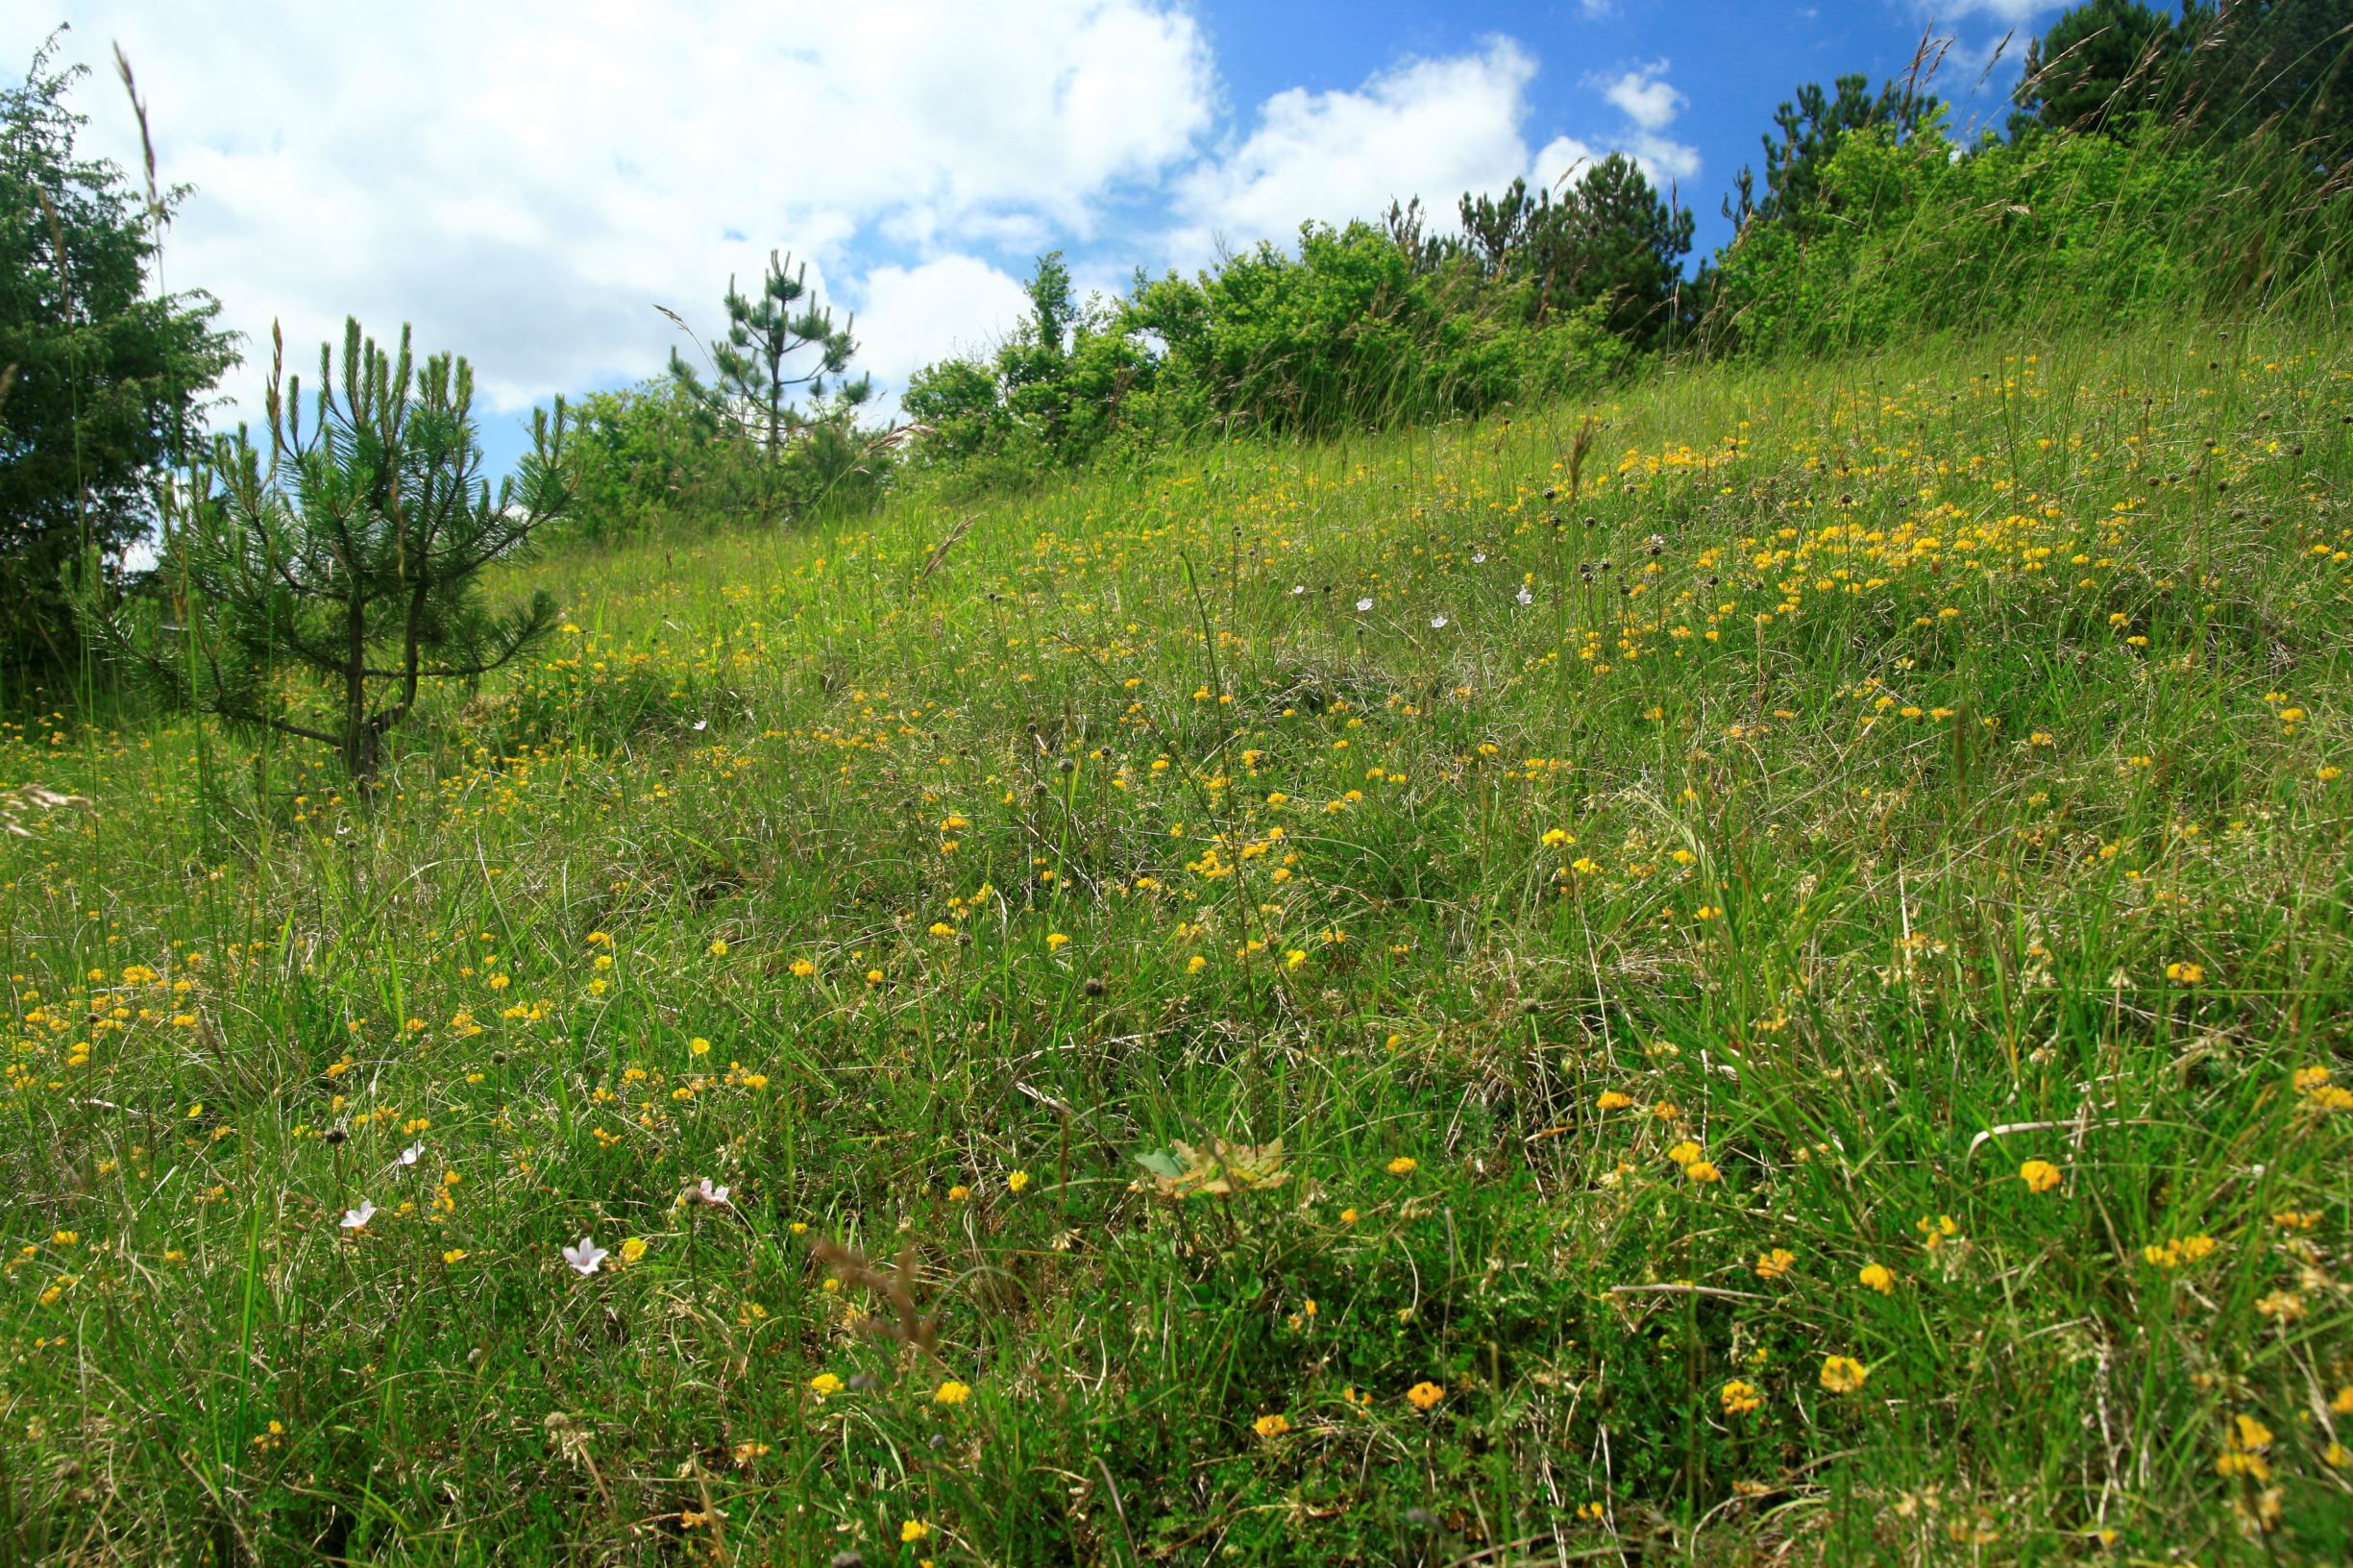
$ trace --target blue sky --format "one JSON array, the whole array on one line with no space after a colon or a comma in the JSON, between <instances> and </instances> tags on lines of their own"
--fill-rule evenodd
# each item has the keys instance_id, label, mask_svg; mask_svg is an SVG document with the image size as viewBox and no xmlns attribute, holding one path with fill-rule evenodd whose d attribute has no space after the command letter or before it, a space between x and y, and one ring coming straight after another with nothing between
<instances>
[{"instance_id":1,"label":"blue sky","mask_svg":"<svg viewBox=\"0 0 2353 1568\"><path fill-rule=\"evenodd\" d=\"M90 119L84 147L135 167L136 135L110 75L110 45L128 50L150 103L163 179L192 184L166 257L172 285L208 287L259 357L278 320L298 365L352 313L385 337L413 322L420 349L456 349L474 360L493 455L511 461L526 410L554 394L623 384L659 373L677 335L657 304L708 327L730 273L755 274L772 247L804 257L824 297L857 313L862 363L892 395L914 368L955 351L986 347L1015 323L1035 256L1064 250L1083 288L1118 288L1136 269L1196 268L1225 248L1293 237L1301 219L1344 221L1417 192L1443 218L1462 191L1556 177L1580 159L1629 150L1698 213L1703 250L1727 237L1718 203L1795 85L1858 69L1881 79L1906 66L1924 30L1953 41L1937 84L1961 124L1999 122L2026 38L2063 8L2023 0L1832 0L1799 7L1717 0L1573 0L1553 4L1186 0L711 0L661 8L633 0L353 0L349 2L67 0L61 15L21 4L0 10L0 53L22 62L61 18L64 59L94 66L77 100ZM257 404L257 365L231 372L224 419ZM2007 59L1980 87L1985 58L2015 28Z\"/></svg>"}]
</instances>

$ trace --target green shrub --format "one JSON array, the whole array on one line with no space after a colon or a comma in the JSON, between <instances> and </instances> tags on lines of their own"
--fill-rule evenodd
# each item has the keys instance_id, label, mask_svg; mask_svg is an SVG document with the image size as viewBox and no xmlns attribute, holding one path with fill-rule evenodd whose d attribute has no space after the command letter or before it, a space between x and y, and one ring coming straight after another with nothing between
<instances>
[{"instance_id":1,"label":"green shrub","mask_svg":"<svg viewBox=\"0 0 2353 1568\"><path fill-rule=\"evenodd\" d=\"M1547 311L1535 307L1535 282L1517 272L1486 277L1468 257L1447 255L1437 264L1378 227L1306 225L1296 257L1267 243L1195 277L1140 278L1128 297L1073 310L1058 257L1045 257L1031 289L1034 310L990 360L946 360L918 373L902 402L924 429L919 453L955 492L1021 486L1042 472L1116 452L1126 460L1212 433L1312 434L1485 411L1517 399L1563 396L1618 376L1634 355L1633 340L1610 330L1615 296Z\"/></svg>"},{"instance_id":2,"label":"green shrub","mask_svg":"<svg viewBox=\"0 0 2353 1568\"><path fill-rule=\"evenodd\" d=\"M1742 351L1823 353L1952 330L2024 323L2055 331L2173 310L2232 309L2320 284L2341 261L2329 238L2331 210L2341 223L2345 195L2325 196L2318 178L2259 149L2221 149L2152 122L2123 138L2025 128L2016 141L1956 146L1934 120L1900 143L1884 126L1846 135L1822 171L1822 211L1804 223L1760 219L1746 226L1714 269L1716 323Z\"/></svg>"},{"instance_id":3,"label":"green shrub","mask_svg":"<svg viewBox=\"0 0 2353 1568\"><path fill-rule=\"evenodd\" d=\"M626 388L589 394L578 401L573 441L578 478L575 516L566 528L573 537L602 544L640 532L658 520L681 517L701 520L758 511L770 491L756 453L739 442L723 440L704 408L673 380L658 379Z\"/></svg>"}]
</instances>

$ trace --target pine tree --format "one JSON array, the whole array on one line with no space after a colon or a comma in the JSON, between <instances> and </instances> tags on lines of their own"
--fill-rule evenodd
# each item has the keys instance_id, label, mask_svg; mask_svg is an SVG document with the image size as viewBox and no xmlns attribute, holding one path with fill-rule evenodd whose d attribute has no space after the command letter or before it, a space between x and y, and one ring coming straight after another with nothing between
<instances>
[{"instance_id":1,"label":"pine tree","mask_svg":"<svg viewBox=\"0 0 2353 1568\"><path fill-rule=\"evenodd\" d=\"M1540 273L1545 270L1530 253L1540 235L1551 227L1554 217L1549 191L1539 188L1532 197L1524 178L1515 178L1498 198L1464 192L1457 208L1468 253L1478 263L1482 276L1491 279L1505 276L1514 271Z\"/></svg>"},{"instance_id":2,"label":"pine tree","mask_svg":"<svg viewBox=\"0 0 2353 1568\"><path fill-rule=\"evenodd\" d=\"M1690 211L1660 198L1635 162L1621 153L1595 161L1556 202L1545 188L1532 192L1517 178L1499 197L1462 195L1458 209L1465 237L1461 249L1485 280L1524 280L1533 286L1527 302L1533 320L1541 324L1555 311L1601 302L1611 331L1637 343L1652 341L1672 323L1681 278L1680 261L1690 249L1695 222Z\"/></svg>"},{"instance_id":3,"label":"pine tree","mask_svg":"<svg viewBox=\"0 0 2353 1568\"><path fill-rule=\"evenodd\" d=\"M1554 208L1562 214L1559 236L1552 241L1558 279L1550 289L1556 307L1598 301L1605 307L1608 330L1637 344L1649 344L1675 326L1682 258L1691 249L1695 223L1692 212L1658 195L1632 159L1614 153L1600 159L1581 177L1568 199Z\"/></svg>"},{"instance_id":4,"label":"pine tree","mask_svg":"<svg viewBox=\"0 0 2353 1568\"><path fill-rule=\"evenodd\" d=\"M2047 32L2030 43L2016 100L2033 121L2049 128L2120 132L2131 123L2136 110L2160 108L2171 83L2181 42L2169 18L2134 0L2093 0L2063 14Z\"/></svg>"},{"instance_id":5,"label":"pine tree","mask_svg":"<svg viewBox=\"0 0 2353 1568\"><path fill-rule=\"evenodd\" d=\"M2247 137L2267 127L2288 145L2304 147L2313 167L2340 170L2353 148L2353 8L2343 0L2186 0L2178 30L2182 42L2185 110L2193 121L2224 137Z\"/></svg>"},{"instance_id":6,"label":"pine tree","mask_svg":"<svg viewBox=\"0 0 2353 1568\"><path fill-rule=\"evenodd\" d=\"M126 606L86 608L104 641L182 710L213 714L238 726L307 739L335 748L350 775L366 786L380 770L383 736L413 712L426 680L475 680L520 655L552 629L557 609L547 592L495 613L483 603L478 576L490 563L519 557L540 527L564 514L571 502L564 404L533 414L532 450L495 492L481 477L470 364L443 354L415 366L405 327L396 355L387 355L348 322L338 379L329 346L321 346L319 386L306 430L300 379L282 379L282 346L273 331L273 362L266 393L267 453L244 429L217 437L187 476L188 512L168 529L156 581L178 598L159 624L141 630Z\"/></svg>"},{"instance_id":7,"label":"pine tree","mask_svg":"<svg viewBox=\"0 0 2353 1568\"><path fill-rule=\"evenodd\" d=\"M814 421L796 403L803 393L821 409L813 417L838 420L869 399L871 387L870 379L844 380L835 385L828 404L827 377L844 377L855 352L854 318L836 329L830 308L819 306L806 284L806 269L772 252L758 296L747 298L730 279L724 302L729 323L725 336L707 345L713 380L708 384L674 349L670 369L677 383L745 438L757 442L771 465L781 463L791 443Z\"/></svg>"},{"instance_id":8,"label":"pine tree","mask_svg":"<svg viewBox=\"0 0 2353 1568\"><path fill-rule=\"evenodd\" d=\"M1830 94L1814 83L1800 86L1793 101L1780 103L1774 117L1780 137L1764 136L1766 195L1758 201L1753 172L1745 165L1734 178L1735 192L1725 204L1726 215L1742 227L1752 217L1805 225L1829 208L1831 195L1821 188L1821 173L1846 134L1883 126L1899 140L1909 136L1942 108L1938 99L1888 82L1874 95L1863 74L1837 77Z\"/></svg>"}]
</instances>

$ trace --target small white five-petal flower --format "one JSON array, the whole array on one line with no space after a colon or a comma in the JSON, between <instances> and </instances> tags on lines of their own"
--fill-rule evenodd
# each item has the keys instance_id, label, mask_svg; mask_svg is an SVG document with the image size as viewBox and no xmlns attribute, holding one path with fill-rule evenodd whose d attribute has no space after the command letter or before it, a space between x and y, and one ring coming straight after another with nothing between
<instances>
[{"instance_id":1,"label":"small white five-petal flower","mask_svg":"<svg viewBox=\"0 0 2353 1568\"><path fill-rule=\"evenodd\" d=\"M372 1201L364 1200L357 1208L347 1210L340 1220L340 1228L348 1230L358 1230L364 1228L379 1211Z\"/></svg>"},{"instance_id":2,"label":"small white five-petal flower","mask_svg":"<svg viewBox=\"0 0 2353 1568\"><path fill-rule=\"evenodd\" d=\"M715 1186L708 1177L700 1178L699 1187L688 1193L690 1199L709 1206L724 1206L728 1204L731 1188L725 1185Z\"/></svg>"},{"instance_id":3,"label":"small white five-petal flower","mask_svg":"<svg viewBox=\"0 0 2353 1568\"><path fill-rule=\"evenodd\" d=\"M598 1271L602 1262L609 1254L608 1250L599 1246L585 1235L576 1246L567 1246L561 1249L564 1259L571 1267L583 1276L592 1275Z\"/></svg>"}]
</instances>

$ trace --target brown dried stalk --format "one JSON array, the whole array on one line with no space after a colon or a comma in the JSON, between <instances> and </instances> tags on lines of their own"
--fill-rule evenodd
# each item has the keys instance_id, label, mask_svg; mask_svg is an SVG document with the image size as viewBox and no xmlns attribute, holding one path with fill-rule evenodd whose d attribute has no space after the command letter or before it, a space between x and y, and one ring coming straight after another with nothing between
<instances>
[{"instance_id":1,"label":"brown dried stalk","mask_svg":"<svg viewBox=\"0 0 2353 1568\"><path fill-rule=\"evenodd\" d=\"M922 1312L916 1293L919 1280L914 1240L904 1242L894 1265L888 1272L878 1268L859 1250L823 1238L813 1249L814 1256L845 1286L869 1290L890 1305L892 1317L870 1314L854 1320L852 1326L876 1337L888 1339L926 1355L936 1354L938 1314Z\"/></svg>"},{"instance_id":2,"label":"brown dried stalk","mask_svg":"<svg viewBox=\"0 0 2353 1568\"><path fill-rule=\"evenodd\" d=\"M1596 420L1589 414L1583 418L1575 434L1569 455L1568 490L1570 502L1574 505L1580 494L1581 483L1581 471L1593 444L1598 428Z\"/></svg>"}]
</instances>

